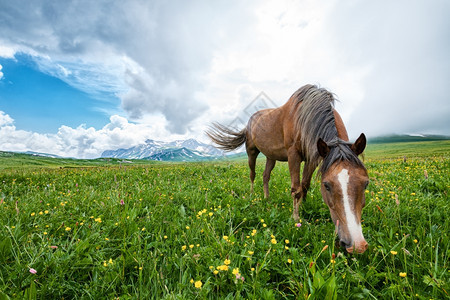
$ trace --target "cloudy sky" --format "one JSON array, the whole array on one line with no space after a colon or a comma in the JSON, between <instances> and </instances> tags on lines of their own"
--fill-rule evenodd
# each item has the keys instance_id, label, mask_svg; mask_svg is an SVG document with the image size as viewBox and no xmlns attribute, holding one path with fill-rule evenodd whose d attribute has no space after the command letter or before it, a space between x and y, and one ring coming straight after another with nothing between
<instances>
[{"instance_id":1,"label":"cloudy sky","mask_svg":"<svg viewBox=\"0 0 450 300\"><path fill-rule=\"evenodd\" d=\"M277 105L282 105L294 91L305 84L312 83L331 90L340 101L337 105L352 139L364 131L369 137L393 133L426 133L450 135L450 2L445 0L415 1L302 0L298 1L133 1L16 1L0 0L0 151L34 151L81 158L99 157L103 150L130 147L151 139L168 141L193 137L203 141L208 141L203 133L209 122L218 121L225 124L233 122L260 92L264 92Z\"/></svg>"}]
</instances>

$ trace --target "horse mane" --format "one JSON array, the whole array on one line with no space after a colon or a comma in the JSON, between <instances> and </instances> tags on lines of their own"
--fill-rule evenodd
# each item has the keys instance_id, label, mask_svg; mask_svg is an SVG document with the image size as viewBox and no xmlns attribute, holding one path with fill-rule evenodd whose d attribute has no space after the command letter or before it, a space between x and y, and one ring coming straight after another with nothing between
<instances>
[{"instance_id":1,"label":"horse mane","mask_svg":"<svg viewBox=\"0 0 450 300\"><path fill-rule=\"evenodd\" d=\"M327 143L327 144L330 149L330 151L327 155L323 160L321 165L319 169L319 173L323 174L325 172L332 166L334 162L339 161L350 161L353 165L361 167L365 169L365 167L363 163L353 151L350 147L351 147L352 143L343 140L338 138L337 138Z\"/></svg>"},{"instance_id":2,"label":"horse mane","mask_svg":"<svg viewBox=\"0 0 450 300\"><path fill-rule=\"evenodd\" d=\"M305 85L297 90L290 98L294 103L292 110L294 118L295 130L297 133L296 140L300 142L301 149L304 156L307 161L317 167L322 160L317 148L317 142L320 137L330 148L330 152L324 160L319 170L322 174L335 162L339 160L347 160L363 167L362 163L356 155L350 148L351 144L338 138L338 134L333 111L335 99L332 93L323 88L319 88L314 85Z\"/></svg>"}]
</instances>

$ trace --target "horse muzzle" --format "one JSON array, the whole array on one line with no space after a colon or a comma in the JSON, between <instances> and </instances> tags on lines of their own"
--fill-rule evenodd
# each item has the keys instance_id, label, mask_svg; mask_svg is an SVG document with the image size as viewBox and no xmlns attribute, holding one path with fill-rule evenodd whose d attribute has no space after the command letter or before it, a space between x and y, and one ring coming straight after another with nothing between
<instances>
[{"instance_id":1,"label":"horse muzzle","mask_svg":"<svg viewBox=\"0 0 450 300\"><path fill-rule=\"evenodd\" d=\"M364 240L353 243L353 246L345 245L346 244L341 241L341 245L344 244L343 246L345 247L347 252L350 253L356 253L361 254L365 252L368 248L369 244Z\"/></svg>"}]
</instances>

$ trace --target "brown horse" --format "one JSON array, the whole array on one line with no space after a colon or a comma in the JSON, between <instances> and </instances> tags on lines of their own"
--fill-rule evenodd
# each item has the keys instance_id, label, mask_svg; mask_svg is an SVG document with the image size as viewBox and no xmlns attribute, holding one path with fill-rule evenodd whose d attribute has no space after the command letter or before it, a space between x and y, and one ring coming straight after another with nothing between
<instances>
[{"instance_id":1,"label":"brown horse","mask_svg":"<svg viewBox=\"0 0 450 300\"><path fill-rule=\"evenodd\" d=\"M278 108L261 110L252 115L246 127L240 131L235 131L222 125L215 123L206 133L222 150L231 151L245 144L250 170L251 189L253 193L256 158L261 151L267 158L263 176L264 194L266 198L270 195L268 186L271 172L275 165L276 161L288 161L291 180L291 194L293 198L293 219L298 220L298 206L306 197L314 170L322 163L319 169L322 178L321 191L324 202L328 205L334 223L340 239L340 244L350 252L362 253L369 247L363 236L361 225L361 212L365 204L365 190L369 181L366 169L358 156L364 151L366 144L365 134L361 134L354 144L349 143L346 129L340 116L334 108L334 95L324 89L311 85L305 85L296 91L284 105ZM302 179L300 183L300 163L305 162Z\"/></svg>"}]
</instances>

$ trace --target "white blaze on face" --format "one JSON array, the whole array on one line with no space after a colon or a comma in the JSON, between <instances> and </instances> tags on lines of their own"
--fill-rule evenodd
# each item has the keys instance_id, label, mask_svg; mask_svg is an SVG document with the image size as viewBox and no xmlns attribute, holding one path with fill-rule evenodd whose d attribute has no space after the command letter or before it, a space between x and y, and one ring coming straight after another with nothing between
<instances>
[{"instance_id":1,"label":"white blaze on face","mask_svg":"<svg viewBox=\"0 0 450 300\"><path fill-rule=\"evenodd\" d=\"M347 169L342 169L338 176L338 180L341 186L343 198L343 203L347 226L352 240L352 245L357 241L364 240L362 232L361 224L357 222L356 217L350 206L350 201L348 193L349 174Z\"/></svg>"}]
</instances>

